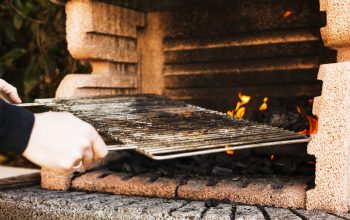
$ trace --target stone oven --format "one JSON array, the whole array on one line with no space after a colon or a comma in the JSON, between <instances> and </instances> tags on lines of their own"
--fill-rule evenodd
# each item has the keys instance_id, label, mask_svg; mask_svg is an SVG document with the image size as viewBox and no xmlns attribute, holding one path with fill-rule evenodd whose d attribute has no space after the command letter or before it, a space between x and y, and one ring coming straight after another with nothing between
<instances>
[{"instance_id":1,"label":"stone oven","mask_svg":"<svg viewBox=\"0 0 350 220\"><path fill-rule=\"evenodd\" d=\"M278 178L259 177L254 179L244 178L235 183L226 180L212 183L208 180L192 178L183 179L157 178L150 180L149 176L129 176L125 174L113 175L96 170L74 176L58 176L46 170L42 170L42 187L52 189L67 189L71 186L79 189L103 191L122 194L201 200L214 199L234 202L337 212L348 212L350 204L350 182L349 139L350 113L350 73L350 0L322 0L318 1L288 0L201 1L165 0L71 0L66 2L67 22L67 39L69 52L76 59L88 61L93 68L90 74L70 74L65 77L57 90L56 97L63 98L81 96L93 96L123 94L156 94L225 112L231 108L234 96L241 91L259 100L268 96L272 103L285 98L300 99L315 98L312 111L318 118L318 133L313 135L305 150L316 159L314 183L308 184L296 177Z\"/></svg>"}]
</instances>

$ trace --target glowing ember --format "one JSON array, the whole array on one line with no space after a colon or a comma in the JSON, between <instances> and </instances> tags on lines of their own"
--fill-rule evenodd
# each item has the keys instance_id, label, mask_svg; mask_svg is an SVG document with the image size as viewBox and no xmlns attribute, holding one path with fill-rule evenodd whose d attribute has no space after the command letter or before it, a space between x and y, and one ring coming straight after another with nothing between
<instances>
[{"instance_id":1,"label":"glowing ember","mask_svg":"<svg viewBox=\"0 0 350 220\"><path fill-rule=\"evenodd\" d=\"M229 155L234 155L234 150L226 150L226 153ZM228 148L230 146L225 146L225 148Z\"/></svg>"},{"instance_id":2,"label":"glowing ember","mask_svg":"<svg viewBox=\"0 0 350 220\"><path fill-rule=\"evenodd\" d=\"M268 108L267 104L268 98L266 97L264 97L263 102L259 108L259 111L263 111L267 110L267 106Z\"/></svg>"},{"instance_id":3,"label":"glowing ember","mask_svg":"<svg viewBox=\"0 0 350 220\"><path fill-rule=\"evenodd\" d=\"M284 12L283 17L285 17L285 18L290 16L294 13L292 11L288 10Z\"/></svg>"},{"instance_id":4,"label":"glowing ember","mask_svg":"<svg viewBox=\"0 0 350 220\"><path fill-rule=\"evenodd\" d=\"M240 101L237 102L236 107L233 111L228 111L227 114L228 115L232 117L239 118L243 118L245 114L246 110L246 107L243 106L247 104L247 102L248 104L251 98L250 96L244 95L240 92L239 91L238 96L240 100Z\"/></svg>"}]
</instances>

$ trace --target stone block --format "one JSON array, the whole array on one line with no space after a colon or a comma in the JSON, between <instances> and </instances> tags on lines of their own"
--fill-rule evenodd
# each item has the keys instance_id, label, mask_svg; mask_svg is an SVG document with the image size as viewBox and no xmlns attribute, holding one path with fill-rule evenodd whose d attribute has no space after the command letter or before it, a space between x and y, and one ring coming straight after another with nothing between
<instances>
[{"instance_id":1,"label":"stone block","mask_svg":"<svg viewBox=\"0 0 350 220\"><path fill-rule=\"evenodd\" d=\"M266 180L262 180L258 178L254 178L250 183L244 184L245 181L237 181L223 180L219 182L214 186L208 186L207 180L198 180L194 179L190 180L184 185L179 186L178 193L179 198L194 200L203 200L207 201L210 200L229 201L233 203L256 204L279 207L290 208L305 208L306 184L294 182L284 183L282 188L277 188L272 185L274 180L270 179Z\"/></svg>"},{"instance_id":2,"label":"stone block","mask_svg":"<svg viewBox=\"0 0 350 220\"><path fill-rule=\"evenodd\" d=\"M54 172L44 168L42 168L41 173L41 186L43 189L60 190L68 190L70 187L71 180L72 176L72 174L64 175L60 175Z\"/></svg>"},{"instance_id":3,"label":"stone block","mask_svg":"<svg viewBox=\"0 0 350 220\"><path fill-rule=\"evenodd\" d=\"M205 204L204 202L200 202L192 201L194 202L190 202L184 206L171 213L171 215L173 218L174 219L190 219L197 220L202 219L202 214L206 209Z\"/></svg>"},{"instance_id":4,"label":"stone block","mask_svg":"<svg viewBox=\"0 0 350 220\"><path fill-rule=\"evenodd\" d=\"M103 59L123 59L131 58L136 59L136 54L127 55L127 50L125 50L125 45L116 45L115 41L128 41L127 37L137 39L137 27L145 25L145 14L131 9L124 8L101 2L89 0L77 0L67 2L66 6L67 22L66 20L68 48L73 57L80 59L94 59L98 58Z\"/></svg>"},{"instance_id":5,"label":"stone block","mask_svg":"<svg viewBox=\"0 0 350 220\"><path fill-rule=\"evenodd\" d=\"M317 98L314 111L317 115L319 119L318 126L318 134L312 135L312 139L308 146L308 153L316 156L316 170L315 189L307 191L307 208L312 210L316 209L334 212L348 212L350 203L350 163L349 159L350 153L349 149L350 145L350 137L349 133L350 127L350 116L349 112L350 106L350 62L342 62L344 63L329 64L321 65L318 78L323 81L322 96Z\"/></svg>"},{"instance_id":6,"label":"stone block","mask_svg":"<svg viewBox=\"0 0 350 220\"><path fill-rule=\"evenodd\" d=\"M267 207L265 208L264 208L270 219L271 220L279 220L283 219L294 220L301 220L303 219L293 213L289 210L288 209L274 208Z\"/></svg>"},{"instance_id":7,"label":"stone block","mask_svg":"<svg viewBox=\"0 0 350 220\"><path fill-rule=\"evenodd\" d=\"M138 80L136 75L109 74L105 75L78 74L77 74L69 74L62 80L56 92L56 97L59 98L85 96L107 95L124 94L131 94L137 91Z\"/></svg>"},{"instance_id":8,"label":"stone block","mask_svg":"<svg viewBox=\"0 0 350 220\"><path fill-rule=\"evenodd\" d=\"M236 207L235 220L265 220L265 219L262 212L256 207L254 206L247 206L239 205Z\"/></svg>"},{"instance_id":9,"label":"stone block","mask_svg":"<svg viewBox=\"0 0 350 220\"><path fill-rule=\"evenodd\" d=\"M137 176L129 178L129 175L124 173L114 173L99 171L87 173L73 180L72 187L76 189L94 191L107 192L115 194L145 196L152 197L173 198L175 197L176 189L179 181L175 179L162 178L152 181L149 177L143 176Z\"/></svg>"},{"instance_id":10,"label":"stone block","mask_svg":"<svg viewBox=\"0 0 350 220\"><path fill-rule=\"evenodd\" d=\"M337 50L341 49L341 51L338 55L338 61L342 61L349 60L350 56L349 57L350 43L350 17L349 10L350 0L344 0L340 1L336 0L320 0L321 11L326 11L327 19L327 25L323 28L321 28L321 34L325 45L329 47Z\"/></svg>"},{"instance_id":11,"label":"stone block","mask_svg":"<svg viewBox=\"0 0 350 220\"><path fill-rule=\"evenodd\" d=\"M233 216L233 205L227 204L218 204L217 206L211 207L205 212L202 219L205 220L215 220L219 219L224 220L231 220Z\"/></svg>"}]
</instances>

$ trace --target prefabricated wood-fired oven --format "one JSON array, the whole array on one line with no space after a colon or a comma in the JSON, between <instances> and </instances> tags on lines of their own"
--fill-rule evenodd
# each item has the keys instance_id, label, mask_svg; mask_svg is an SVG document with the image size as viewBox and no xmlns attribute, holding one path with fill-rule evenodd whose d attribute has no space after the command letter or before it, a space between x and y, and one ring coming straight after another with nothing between
<instances>
[{"instance_id":1,"label":"prefabricated wood-fired oven","mask_svg":"<svg viewBox=\"0 0 350 220\"><path fill-rule=\"evenodd\" d=\"M252 101L247 107L250 121L266 116L257 110L264 97L268 98L268 111L278 111L273 117L286 109L297 108L303 116L303 108L310 108L318 121L317 132L312 133L310 143L236 151L228 151L215 154L160 161L154 161L131 151L112 154L107 165L68 176L60 176L43 169L42 174L42 187L50 189L66 189L71 188L96 191L104 191L119 194L199 200L211 200L339 212L348 212L350 204L350 166L349 155L350 137L349 133L350 123L350 19L350 0L243 0L239 1L155 0L71 0L66 2L68 50L74 58L90 62L93 71L88 74L73 73L66 76L57 90L56 98L70 98L80 96L126 95L131 97L154 94L223 112L234 109L237 93L249 95ZM308 101L306 107L298 106ZM288 117L296 113L287 112Z\"/></svg>"}]
</instances>

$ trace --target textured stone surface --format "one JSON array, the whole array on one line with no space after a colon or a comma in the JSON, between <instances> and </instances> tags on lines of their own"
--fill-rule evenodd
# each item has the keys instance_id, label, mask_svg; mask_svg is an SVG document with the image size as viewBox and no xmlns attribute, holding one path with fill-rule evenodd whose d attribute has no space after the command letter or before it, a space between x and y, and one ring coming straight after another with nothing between
<instances>
[{"instance_id":1,"label":"textured stone surface","mask_svg":"<svg viewBox=\"0 0 350 220\"><path fill-rule=\"evenodd\" d=\"M178 196L181 198L199 200L210 200L212 199L224 201L229 201L233 203L258 204L278 207L291 208L305 208L306 184L298 182L293 182L283 183L282 187L276 187L278 182L278 178L274 180L270 178L268 180L256 178L253 180L244 180L234 181L224 180L219 182L214 186L208 186L208 182L205 180L189 180L186 185L181 185L178 189Z\"/></svg>"},{"instance_id":2,"label":"textured stone surface","mask_svg":"<svg viewBox=\"0 0 350 220\"><path fill-rule=\"evenodd\" d=\"M203 218L201 219L208 220L216 220L219 215L220 217L220 219L223 220L231 220L233 217L234 205L226 204L218 204L217 206L211 207L203 214Z\"/></svg>"},{"instance_id":3,"label":"textured stone surface","mask_svg":"<svg viewBox=\"0 0 350 220\"><path fill-rule=\"evenodd\" d=\"M92 75L74 74L68 75L64 78L56 92L56 97L61 97L101 95L126 94L135 93L140 84L138 68L139 56L137 45L137 28L145 26L145 14L131 9L124 8L106 3L89 0L77 0L67 2L66 7L67 18L66 23L68 50L74 58L81 60L90 61L92 68Z\"/></svg>"},{"instance_id":4,"label":"textured stone surface","mask_svg":"<svg viewBox=\"0 0 350 220\"><path fill-rule=\"evenodd\" d=\"M301 220L303 219L293 213L289 210L288 209L274 208L267 207L265 208L264 208L270 219L271 220L279 220L283 219L294 220Z\"/></svg>"},{"instance_id":5,"label":"textured stone surface","mask_svg":"<svg viewBox=\"0 0 350 220\"><path fill-rule=\"evenodd\" d=\"M141 54L142 60L141 65L142 73L141 71L142 76L141 85L142 93L146 93L162 94L164 90L164 81L163 68L164 58L162 49L163 47L163 35L161 17L161 13L148 13L146 18L147 24L147 28L144 29L140 35L139 40L139 46Z\"/></svg>"},{"instance_id":6,"label":"textured stone surface","mask_svg":"<svg viewBox=\"0 0 350 220\"><path fill-rule=\"evenodd\" d=\"M95 172L87 173L73 180L72 185L73 188L92 191L109 192L109 193L129 195L149 196L153 197L174 198L176 192L176 188L179 183L176 179L160 178L154 181L152 181L149 177L143 176L128 177L128 175L123 173L112 173L100 171Z\"/></svg>"},{"instance_id":7,"label":"textured stone surface","mask_svg":"<svg viewBox=\"0 0 350 220\"><path fill-rule=\"evenodd\" d=\"M138 82L136 76L120 75L116 74L102 75L78 74L69 74L64 78L56 92L56 97L65 98L63 97L84 96L105 95L110 95L127 93L128 94L135 93L138 86Z\"/></svg>"},{"instance_id":8,"label":"textured stone surface","mask_svg":"<svg viewBox=\"0 0 350 220\"><path fill-rule=\"evenodd\" d=\"M68 49L73 56L79 59L98 59L116 61L123 61L123 56L119 57L119 56L114 57L113 54L119 49L119 53L131 51L136 48L133 43L129 43L125 37L137 39L137 26L145 26L144 13L96 1L88 0L76 0L74 1L70 1L66 4L67 22L67 35ZM105 35L100 37L99 34ZM119 36L123 39L118 39ZM135 55L133 55L136 60Z\"/></svg>"},{"instance_id":9,"label":"textured stone surface","mask_svg":"<svg viewBox=\"0 0 350 220\"><path fill-rule=\"evenodd\" d=\"M239 205L236 207L235 220L263 220L265 219L263 214L257 207L253 206L245 206Z\"/></svg>"},{"instance_id":10,"label":"textured stone surface","mask_svg":"<svg viewBox=\"0 0 350 220\"><path fill-rule=\"evenodd\" d=\"M350 198L350 175L349 146L350 138L349 134L350 126L350 114L348 113L350 108L350 62L345 62L341 63L322 65L319 72L319 79L323 81L322 96L316 98L313 112L319 117L318 128L318 133L312 136L312 139L308 146L308 153L316 156L316 170L315 189L307 191L307 208L314 210L325 210L335 212L346 212L349 210Z\"/></svg>"},{"instance_id":11,"label":"textured stone surface","mask_svg":"<svg viewBox=\"0 0 350 220\"><path fill-rule=\"evenodd\" d=\"M350 60L350 17L349 10L350 0L344 0L340 1L336 0L320 0L321 11L326 11L327 17L327 25L323 28L321 28L321 34L324 42L326 46L333 48L338 50L338 61L343 61Z\"/></svg>"},{"instance_id":12,"label":"textured stone surface","mask_svg":"<svg viewBox=\"0 0 350 220\"><path fill-rule=\"evenodd\" d=\"M302 210L297 210L295 211L306 218L306 219L311 220L321 220L319 219L326 220L339 220L343 219L334 215L322 212L313 212Z\"/></svg>"},{"instance_id":13,"label":"textured stone surface","mask_svg":"<svg viewBox=\"0 0 350 220\"><path fill-rule=\"evenodd\" d=\"M171 213L173 218L178 219L201 219L202 215L206 210L207 209L204 202L198 202L192 201L194 202L190 202L184 206Z\"/></svg>"},{"instance_id":14,"label":"textured stone surface","mask_svg":"<svg viewBox=\"0 0 350 220\"><path fill-rule=\"evenodd\" d=\"M172 219L176 220L183 219L244 219L250 220L255 219L298 219L291 215L289 210L285 209L274 209L266 207L259 208L255 206L233 205L212 202L208 203L170 199L163 199L139 197L114 195L103 193L93 193L70 191L72 192L43 190L36 186L24 188L1 190L0 195L0 219L104 219ZM321 212L315 212L303 210L293 210L303 219L326 219L333 220L342 219L334 215ZM268 216L265 216L261 210L265 210ZM279 215L282 218L274 218ZM346 218L346 213L343 218Z\"/></svg>"},{"instance_id":15,"label":"textured stone surface","mask_svg":"<svg viewBox=\"0 0 350 220\"><path fill-rule=\"evenodd\" d=\"M148 176L141 175L133 177L125 173L113 173L109 171L100 170L86 173L76 178L72 182L72 188L81 190L105 192L116 194L145 196L167 198L173 198L177 197L182 199L210 201L210 200L227 201L234 203L256 204L287 208L305 208L306 185L305 180L286 180L278 177L272 178L252 178L254 179L243 178L234 181L228 180L222 180L213 186L208 186L208 180L200 179L191 179L181 186L178 179L160 178L153 180ZM68 179L56 179L51 176L46 177L44 172L42 183L43 188L67 190L70 185Z\"/></svg>"},{"instance_id":16,"label":"textured stone surface","mask_svg":"<svg viewBox=\"0 0 350 220\"><path fill-rule=\"evenodd\" d=\"M71 182L72 174L66 175L60 175L49 170L44 168L42 168L41 173L41 186L43 189L60 190L68 190L70 187Z\"/></svg>"}]
</instances>

